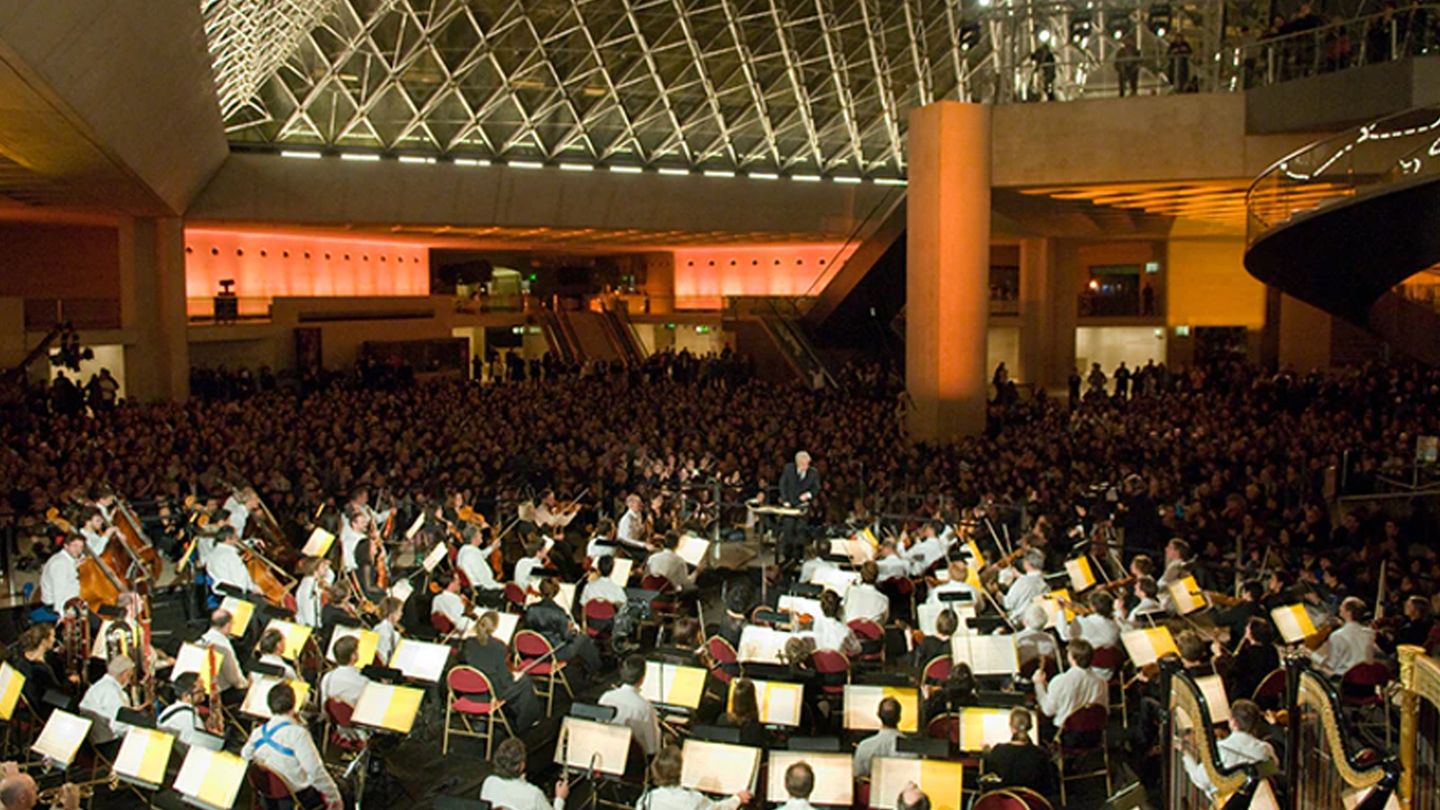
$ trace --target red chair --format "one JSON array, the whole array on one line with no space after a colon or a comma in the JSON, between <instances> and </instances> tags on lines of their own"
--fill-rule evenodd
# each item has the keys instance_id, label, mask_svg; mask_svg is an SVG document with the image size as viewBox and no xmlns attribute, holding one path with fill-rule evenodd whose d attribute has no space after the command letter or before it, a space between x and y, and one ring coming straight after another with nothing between
<instances>
[{"instance_id":1,"label":"red chair","mask_svg":"<svg viewBox=\"0 0 1440 810\"><path fill-rule=\"evenodd\" d=\"M883 665L885 660L885 631L880 624L871 619L865 618L857 618L846 623L861 643L862 651L858 657L861 663L874 663Z\"/></svg>"},{"instance_id":2,"label":"red chair","mask_svg":"<svg viewBox=\"0 0 1440 810\"><path fill-rule=\"evenodd\" d=\"M680 605L677 599L674 586L667 578L658 575L646 574L641 581L641 588L645 590L656 591L659 595L651 601L651 617L658 623L678 618Z\"/></svg>"},{"instance_id":3,"label":"red chair","mask_svg":"<svg viewBox=\"0 0 1440 810\"><path fill-rule=\"evenodd\" d=\"M457 568L453 570L456 578L459 582L463 593L471 590L473 586L469 578L462 569Z\"/></svg>"},{"instance_id":4,"label":"red chair","mask_svg":"<svg viewBox=\"0 0 1440 810\"><path fill-rule=\"evenodd\" d=\"M1024 801L1028 810L1052 810L1052 806L1048 800L1039 793L1029 788L1016 786L1005 788L1005 791Z\"/></svg>"},{"instance_id":5,"label":"red chair","mask_svg":"<svg viewBox=\"0 0 1440 810\"><path fill-rule=\"evenodd\" d=\"M495 728L497 720L509 736L515 736L503 712L504 702L498 698L488 678L480 671L467 666L456 666L447 673L446 681L448 700L445 725L442 742L442 756L448 754L448 744L451 734L485 739L485 758L490 759L495 737ZM471 722L472 718L483 724L483 730L477 731ZM452 717L459 717L462 727L452 727Z\"/></svg>"},{"instance_id":6,"label":"red chair","mask_svg":"<svg viewBox=\"0 0 1440 810\"><path fill-rule=\"evenodd\" d=\"M617 612L614 603L601 599L592 599L584 604L582 613L586 633L593 639L600 641L608 641L611 637L615 617Z\"/></svg>"},{"instance_id":7,"label":"red chair","mask_svg":"<svg viewBox=\"0 0 1440 810\"><path fill-rule=\"evenodd\" d=\"M1066 782L1103 776L1106 783L1106 795L1113 793L1108 754L1105 737L1108 721L1108 708L1099 704L1090 704L1075 711L1068 716L1057 733L1054 748L1060 781L1061 806L1067 805ZM1073 766L1081 757L1099 754L1103 767L1093 770L1067 774L1066 769L1067 762Z\"/></svg>"},{"instance_id":8,"label":"red chair","mask_svg":"<svg viewBox=\"0 0 1440 810\"><path fill-rule=\"evenodd\" d=\"M1357 714L1370 710L1378 710L1383 724L1386 747L1390 744L1390 719L1385 697L1385 688L1391 679L1390 669L1384 664L1374 661L1366 661L1353 666L1342 675L1340 686L1340 695L1342 708ZM1356 722L1356 726L1372 726L1381 724Z\"/></svg>"},{"instance_id":9,"label":"red chair","mask_svg":"<svg viewBox=\"0 0 1440 810\"><path fill-rule=\"evenodd\" d=\"M512 643L517 669L525 669L535 683L542 687L536 690L546 701L546 716L551 716L556 681L560 683L573 701L574 695L565 672L567 662L556 659L553 654L553 647L544 636L530 630L521 630L515 634Z\"/></svg>"},{"instance_id":10,"label":"red chair","mask_svg":"<svg viewBox=\"0 0 1440 810\"><path fill-rule=\"evenodd\" d=\"M430 616L431 625L442 638L452 633L455 629L454 625L448 617L442 613L437 612L433 612Z\"/></svg>"},{"instance_id":11,"label":"red chair","mask_svg":"<svg viewBox=\"0 0 1440 810\"><path fill-rule=\"evenodd\" d=\"M995 790L980 795L971 806L971 810L1030 810L1024 800L1007 790Z\"/></svg>"},{"instance_id":12,"label":"red chair","mask_svg":"<svg viewBox=\"0 0 1440 810\"><path fill-rule=\"evenodd\" d=\"M738 653L728 640L720 636L712 636L705 642L712 664L709 672L723 683L728 683L740 674L741 668L738 659Z\"/></svg>"},{"instance_id":13,"label":"red chair","mask_svg":"<svg viewBox=\"0 0 1440 810\"><path fill-rule=\"evenodd\" d=\"M508 610L515 612L523 612L525 607L526 599L525 591L513 582L509 582L504 585L503 592L503 596Z\"/></svg>"},{"instance_id":14,"label":"red chair","mask_svg":"<svg viewBox=\"0 0 1440 810\"><path fill-rule=\"evenodd\" d=\"M253 759L247 767L246 778L253 790L251 807L287 807L296 808L300 806L293 788L283 777Z\"/></svg>"},{"instance_id":15,"label":"red chair","mask_svg":"<svg viewBox=\"0 0 1440 810\"><path fill-rule=\"evenodd\" d=\"M850 661L844 653L834 650L815 650L811 656L810 662L814 670L820 677L821 682L820 689L823 694L832 695L840 695L844 693L844 686L850 682ZM840 680L838 676L843 675L843 682L835 682Z\"/></svg>"},{"instance_id":16,"label":"red chair","mask_svg":"<svg viewBox=\"0 0 1440 810\"><path fill-rule=\"evenodd\" d=\"M348 704L332 697L324 703L326 722L325 747L333 743L343 752L354 754L363 749L365 741L359 730L355 729L352 723L354 708Z\"/></svg>"},{"instance_id":17,"label":"red chair","mask_svg":"<svg viewBox=\"0 0 1440 810\"><path fill-rule=\"evenodd\" d=\"M1256 687L1252 699L1260 708L1273 711L1280 709L1285 701L1287 692L1287 680L1286 671L1282 668L1277 668L1268 673Z\"/></svg>"},{"instance_id":18,"label":"red chair","mask_svg":"<svg viewBox=\"0 0 1440 810\"><path fill-rule=\"evenodd\" d=\"M944 713L929 719L926 724L925 731L927 737L935 739L944 739L949 741L953 747L958 746L960 726L960 716L955 713Z\"/></svg>"},{"instance_id":19,"label":"red chair","mask_svg":"<svg viewBox=\"0 0 1440 810\"><path fill-rule=\"evenodd\" d=\"M920 677L920 687L922 691L938 688L949 678L952 667L952 660L950 655L940 655L932 658L922 666Z\"/></svg>"},{"instance_id":20,"label":"red chair","mask_svg":"<svg viewBox=\"0 0 1440 810\"><path fill-rule=\"evenodd\" d=\"M282 604L283 608L293 614L298 613L298 603L293 592L287 590L282 599Z\"/></svg>"},{"instance_id":21,"label":"red chair","mask_svg":"<svg viewBox=\"0 0 1440 810\"><path fill-rule=\"evenodd\" d=\"M1128 715L1122 668L1128 659L1120 648L1108 646L1096 646L1093 651L1091 670L1109 670L1111 674L1107 687L1109 693L1118 693L1119 701L1115 702L1107 695L1108 708L1120 710L1122 720L1128 723Z\"/></svg>"}]
</instances>

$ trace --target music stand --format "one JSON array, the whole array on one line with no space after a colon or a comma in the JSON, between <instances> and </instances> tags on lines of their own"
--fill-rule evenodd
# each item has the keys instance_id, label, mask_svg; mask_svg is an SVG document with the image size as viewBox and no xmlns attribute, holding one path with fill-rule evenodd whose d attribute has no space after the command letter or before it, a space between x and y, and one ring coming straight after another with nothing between
<instances>
[{"instance_id":1,"label":"music stand","mask_svg":"<svg viewBox=\"0 0 1440 810\"><path fill-rule=\"evenodd\" d=\"M31 749L49 761L59 765L63 770L71 766L80 746L87 739L93 720L59 709L54 709Z\"/></svg>"},{"instance_id":2,"label":"music stand","mask_svg":"<svg viewBox=\"0 0 1440 810\"><path fill-rule=\"evenodd\" d=\"M798 727L803 703L804 686L801 684L751 679L755 689L761 723L768 725ZM733 706L733 698L736 680L731 680L727 701L727 708Z\"/></svg>"},{"instance_id":3,"label":"music stand","mask_svg":"<svg viewBox=\"0 0 1440 810\"><path fill-rule=\"evenodd\" d=\"M281 657L292 662L297 661L312 632L312 628L305 625L273 618L266 626L265 630L275 629L280 631L284 639L284 643L280 653Z\"/></svg>"},{"instance_id":4,"label":"music stand","mask_svg":"<svg viewBox=\"0 0 1440 810\"><path fill-rule=\"evenodd\" d=\"M208 810L231 810L245 777L248 765L242 757L223 751L215 751L191 745L172 786L186 803Z\"/></svg>"},{"instance_id":5,"label":"music stand","mask_svg":"<svg viewBox=\"0 0 1440 810\"><path fill-rule=\"evenodd\" d=\"M158 790L163 784L176 737L168 733L151 729L132 726L126 734L115 759L112 770L116 778L146 790Z\"/></svg>"},{"instance_id":6,"label":"music stand","mask_svg":"<svg viewBox=\"0 0 1440 810\"><path fill-rule=\"evenodd\" d=\"M975 676L1014 676L1019 670L1019 656L1014 635L995 635L983 636L958 634L951 638L952 661L957 664L966 662Z\"/></svg>"},{"instance_id":7,"label":"music stand","mask_svg":"<svg viewBox=\"0 0 1440 810\"><path fill-rule=\"evenodd\" d=\"M762 749L725 743L703 741L692 738L685 741L682 748L682 761L681 786L703 792L728 796L744 791L754 791L761 757Z\"/></svg>"},{"instance_id":8,"label":"music stand","mask_svg":"<svg viewBox=\"0 0 1440 810\"><path fill-rule=\"evenodd\" d=\"M302 556L315 557L326 557L335 539L334 534L320 527L315 527L311 533L301 551Z\"/></svg>"},{"instance_id":9,"label":"music stand","mask_svg":"<svg viewBox=\"0 0 1440 810\"><path fill-rule=\"evenodd\" d=\"M686 563L693 567L698 567L709 551L711 542L691 534L687 534L681 537L675 551Z\"/></svg>"},{"instance_id":10,"label":"music stand","mask_svg":"<svg viewBox=\"0 0 1440 810\"><path fill-rule=\"evenodd\" d=\"M285 673L285 669L281 666L261 662L257 661L251 664L250 672L253 674L257 673L263 675L267 675L279 678L284 677Z\"/></svg>"},{"instance_id":11,"label":"music stand","mask_svg":"<svg viewBox=\"0 0 1440 810\"><path fill-rule=\"evenodd\" d=\"M764 663L782 665L786 663L782 658L786 643L792 637L791 633L753 625L748 625L743 629L737 651L738 660L745 663Z\"/></svg>"},{"instance_id":12,"label":"music stand","mask_svg":"<svg viewBox=\"0 0 1440 810\"><path fill-rule=\"evenodd\" d=\"M567 715L563 720L559 736L555 746L554 762L563 766L567 771L573 769L604 774L619 778L625 774L631 740L632 731L628 726L611 724Z\"/></svg>"},{"instance_id":13,"label":"music stand","mask_svg":"<svg viewBox=\"0 0 1440 810\"><path fill-rule=\"evenodd\" d=\"M898 797L908 784L915 784L929 797L933 810L962 810L963 763L959 762L892 757L876 757L872 763L871 807L880 810L894 810Z\"/></svg>"},{"instance_id":14,"label":"music stand","mask_svg":"<svg viewBox=\"0 0 1440 810\"><path fill-rule=\"evenodd\" d=\"M452 651L448 645L422 642L406 638L402 638L397 645L389 663L390 667L401 671L407 679L429 683L437 683L441 677Z\"/></svg>"},{"instance_id":15,"label":"music stand","mask_svg":"<svg viewBox=\"0 0 1440 810\"><path fill-rule=\"evenodd\" d=\"M963 752L979 752L988 747L1010 742L1013 738L1009 723L1012 708L982 707L964 707L960 709L958 740L958 749ZM1031 711L1032 726L1029 735L1032 742L1037 742L1035 718Z\"/></svg>"},{"instance_id":16,"label":"music stand","mask_svg":"<svg viewBox=\"0 0 1440 810\"><path fill-rule=\"evenodd\" d=\"M151 729L157 728L156 717L153 712L137 710L122 706L117 711L116 720L129 726Z\"/></svg>"},{"instance_id":17,"label":"music stand","mask_svg":"<svg viewBox=\"0 0 1440 810\"><path fill-rule=\"evenodd\" d=\"M1297 603L1272 609L1271 618L1275 625L1277 630L1286 644L1299 644L1309 637L1315 635L1318 631L1307 609L1301 604Z\"/></svg>"},{"instance_id":18,"label":"music stand","mask_svg":"<svg viewBox=\"0 0 1440 810\"><path fill-rule=\"evenodd\" d=\"M23 690L26 679L24 675L7 663L0 664L0 721L8 721L12 719L13 714Z\"/></svg>"},{"instance_id":19,"label":"music stand","mask_svg":"<svg viewBox=\"0 0 1440 810\"><path fill-rule=\"evenodd\" d=\"M288 680L284 678L267 675L258 675L252 679L240 708L242 713L267 721L274 716L268 705L268 696L272 688L281 683L289 682L295 694L295 703L296 707L306 705L310 688L307 682L299 680Z\"/></svg>"},{"instance_id":20,"label":"music stand","mask_svg":"<svg viewBox=\"0 0 1440 810\"><path fill-rule=\"evenodd\" d=\"M922 758L937 759L946 759L949 755L949 740L916 736L902 736L896 739L897 753L904 754L913 754Z\"/></svg>"},{"instance_id":21,"label":"music stand","mask_svg":"<svg viewBox=\"0 0 1440 810\"><path fill-rule=\"evenodd\" d=\"M1209 606L1206 597L1193 576L1188 576L1169 584L1168 589L1173 604L1177 613L1183 617L1204 609Z\"/></svg>"},{"instance_id":22,"label":"music stand","mask_svg":"<svg viewBox=\"0 0 1440 810\"><path fill-rule=\"evenodd\" d=\"M354 724L405 735L410 733L424 694L424 690L412 687L387 685L372 682L365 685L352 715L352 720Z\"/></svg>"},{"instance_id":23,"label":"music stand","mask_svg":"<svg viewBox=\"0 0 1440 810\"><path fill-rule=\"evenodd\" d=\"M844 729L860 731L878 731L881 727L878 715L879 704L886 698L894 698L900 702L901 710L899 730L906 733L915 733L919 727L919 706L918 689L912 688L848 684L844 688Z\"/></svg>"},{"instance_id":24,"label":"music stand","mask_svg":"<svg viewBox=\"0 0 1440 810\"><path fill-rule=\"evenodd\" d=\"M1222 678L1218 675L1205 675L1194 679L1197 686L1204 696L1212 723L1217 724L1228 723L1230 719L1230 701Z\"/></svg>"},{"instance_id":25,"label":"music stand","mask_svg":"<svg viewBox=\"0 0 1440 810\"><path fill-rule=\"evenodd\" d=\"M794 583L789 586L789 593L795 596L808 597L812 599L818 599L820 595L824 592L825 588L822 584L813 581L809 583ZM820 571L829 570L821 568Z\"/></svg>"},{"instance_id":26,"label":"music stand","mask_svg":"<svg viewBox=\"0 0 1440 810\"><path fill-rule=\"evenodd\" d=\"M448 548L446 544L442 542L433 547L423 560L422 567L427 574L432 573L442 560L444 560L448 552Z\"/></svg>"},{"instance_id":27,"label":"music stand","mask_svg":"<svg viewBox=\"0 0 1440 810\"><path fill-rule=\"evenodd\" d=\"M691 738L711 742L735 744L740 744L740 728L732 726L702 725L696 725L691 730Z\"/></svg>"},{"instance_id":28,"label":"music stand","mask_svg":"<svg viewBox=\"0 0 1440 810\"><path fill-rule=\"evenodd\" d=\"M790 800L785 785L786 770L793 764L804 762L810 766L814 774L814 787L809 799L810 804L821 806L840 806L849 807L853 801L852 755L848 754L787 750L770 750L768 758L766 798L769 802L782 804Z\"/></svg>"},{"instance_id":29,"label":"music stand","mask_svg":"<svg viewBox=\"0 0 1440 810\"><path fill-rule=\"evenodd\" d=\"M187 673L195 673L199 684L204 691L209 692L211 688L211 675L213 669L217 674L224 660L216 660L212 666L209 659L212 654L218 659L223 659L223 652L191 642L183 642L179 650L172 668L171 681L176 681L180 675Z\"/></svg>"},{"instance_id":30,"label":"music stand","mask_svg":"<svg viewBox=\"0 0 1440 810\"><path fill-rule=\"evenodd\" d=\"M1065 570L1069 577L1071 587L1076 594L1082 593L1096 584L1097 578L1088 555L1066 560L1064 564Z\"/></svg>"},{"instance_id":31,"label":"music stand","mask_svg":"<svg viewBox=\"0 0 1440 810\"><path fill-rule=\"evenodd\" d=\"M334 648L337 641L343 638L352 637L357 640L357 657L354 665L361 669L372 664L375 659L379 641L379 634L373 631L358 627L351 627L337 626L332 633L331 639L327 649L326 656L327 662L338 663L334 654Z\"/></svg>"},{"instance_id":32,"label":"music stand","mask_svg":"<svg viewBox=\"0 0 1440 810\"><path fill-rule=\"evenodd\" d=\"M1121 641L1133 665L1137 669L1156 663L1158 659L1168 654L1178 655L1178 649L1169 628L1163 625L1152 628L1143 628L1127 631L1121 634Z\"/></svg>"},{"instance_id":33,"label":"music stand","mask_svg":"<svg viewBox=\"0 0 1440 810\"><path fill-rule=\"evenodd\" d=\"M221 603L220 607L232 615L232 623L227 635L233 638L242 638L245 634L256 611L256 605L247 599L239 598L232 596L225 596Z\"/></svg>"},{"instance_id":34,"label":"music stand","mask_svg":"<svg viewBox=\"0 0 1440 810\"><path fill-rule=\"evenodd\" d=\"M826 753L835 753L841 750L839 737L812 737L792 736L787 741L787 748L792 751Z\"/></svg>"},{"instance_id":35,"label":"music stand","mask_svg":"<svg viewBox=\"0 0 1440 810\"><path fill-rule=\"evenodd\" d=\"M655 704L692 711L698 708L703 695L707 671L698 667L677 665L649 659L646 663L646 674L641 685L641 695Z\"/></svg>"},{"instance_id":36,"label":"music stand","mask_svg":"<svg viewBox=\"0 0 1440 810\"><path fill-rule=\"evenodd\" d=\"M614 560L612 572L609 579L617 585L623 588L627 585L634 563L631 559L615 556Z\"/></svg>"},{"instance_id":37,"label":"music stand","mask_svg":"<svg viewBox=\"0 0 1440 810\"><path fill-rule=\"evenodd\" d=\"M602 722L608 722L614 719L617 714L617 709L612 706L604 706L596 704L582 703L572 703L568 716L580 719Z\"/></svg>"}]
</instances>

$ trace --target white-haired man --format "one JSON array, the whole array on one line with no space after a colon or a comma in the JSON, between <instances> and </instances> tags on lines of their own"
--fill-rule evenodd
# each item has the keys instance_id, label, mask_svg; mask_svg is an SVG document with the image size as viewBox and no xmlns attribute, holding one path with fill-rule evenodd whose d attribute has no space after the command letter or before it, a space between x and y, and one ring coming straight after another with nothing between
<instances>
[{"instance_id":1,"label":"white-haired man","mask_svg":"<svg viewBox=\"0 0 1440 810\"><path fill-rule=\"evenodd\" d=\"M819 495L821 484L819 472L811 468L811 456L803 450L796 453L794 462L786 465L782 473L779 484L781 505L785 507L808 509ZM785 517L781 524L780 558L787 561L798 559L803 552L806 540L803 529L806 518L802 517Z\"/></svg>"}]
</instances>

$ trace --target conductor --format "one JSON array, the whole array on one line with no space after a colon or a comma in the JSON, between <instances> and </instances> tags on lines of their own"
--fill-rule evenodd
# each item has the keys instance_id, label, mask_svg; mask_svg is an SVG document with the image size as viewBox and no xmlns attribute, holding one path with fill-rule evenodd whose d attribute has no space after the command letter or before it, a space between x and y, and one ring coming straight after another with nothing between
<instances>
[{"instance_id":1,"label":"conductor","mask_svg":"<svg viewBox=\"0 0 1440 810\"><path fill-rule=\"evenodd\" d=\"M819 493L821 485L819 473L810 466L811 456L803 450L796 453L794 462L786 465L779 480L780 504L785 507L797 508L808 511ZM807 539L806 525L808 521L806 515L784 517L781 524L780 555L782 561L798 560L802 555Z\"/></svg>"}]
</instances>

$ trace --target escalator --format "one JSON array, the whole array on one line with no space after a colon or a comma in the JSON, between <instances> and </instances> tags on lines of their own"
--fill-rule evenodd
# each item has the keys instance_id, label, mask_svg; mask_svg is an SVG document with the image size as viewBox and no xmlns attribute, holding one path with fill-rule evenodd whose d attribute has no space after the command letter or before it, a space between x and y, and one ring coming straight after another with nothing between
<instances>
[{"instance_id":1,"label":"escalator","mask_svg":"<svg viewBox=\"0 0 1440 810\"><path fill-rule=\"evenodd\" d=\"M1255 181L1247 196L1248 216L1246 266L1251 275L1283 292L1364 329L1388 342L1395 349L1429 364L1440 364L1440 316L1432 305L1421 303L1403 283L1440 262L1440 139L1440 106L1431 106L1390 116L1307 146L1275 164Z\"/></svg>"},{"instance_id":2,"label":"escalator","mask_svg":"<svg viewBox=\"0 0 1440 810\"><path fill-rule=\"evenodd\" d=\"M874 350L878 340L885 340L889 325L905 305L906 279L906 206L904 193L898 193L885 199L873 214L874 220L870 231L836 274L832 277L803 318L801 328L821 349Z\"/></svg>"},{"instance_id":3,"label":"escalator","mask_svg":"<svg viewBox=\"0 0 1440 810\"><path fill-rule=\"evenodd\" d=\"M604 314L587 310L559 312L560 320L566 325L568 333L572 336L578 357L581 363L599 361L607 364L623 360L623 350L616 342L611 333L611 329Z\"/></svg>"},{"instance_id":4,"label":"escalator","mask_svg":"<svg viewBox=\"0 0 1440 810\"><path fill-rule=\"evenodd\" d=\"M645 352L627 312L622 309L618 310L605 310L602 315L611 338L626 365L633 366L642 364L645 359Z\"/></svg>"},{"instance_id":5,"label":"escalator","mask_svg":"<svg viewBox=\"0 0 1440 810\"><path fill-rule=\"evenodd\" d=\"M579 363L578 347L566 327L566 320L554 311L542 309L535 313L534 318L538 325L542 327L549 351L568 366Z\"/></svg>"}]
</instances>

